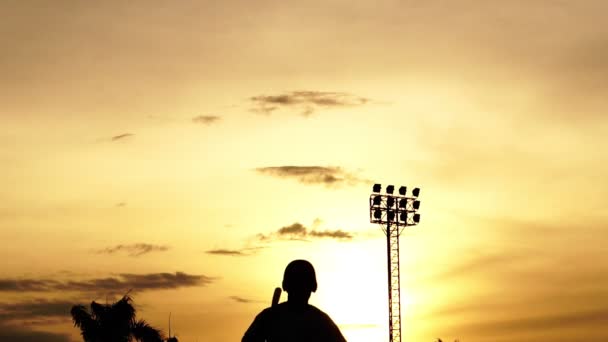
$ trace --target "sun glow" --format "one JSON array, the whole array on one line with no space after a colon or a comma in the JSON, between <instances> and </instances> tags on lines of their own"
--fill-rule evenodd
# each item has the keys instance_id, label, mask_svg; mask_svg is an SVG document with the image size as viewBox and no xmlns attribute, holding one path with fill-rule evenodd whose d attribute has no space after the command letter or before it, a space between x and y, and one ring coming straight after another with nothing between
<instances>
[{"instance_id":1,"label":"sun glow","mask_svg":"<svg viewBox=\"0 0 608 342\"><path fill-rule=\"evenodd\" d=\"M324 262L315 264L318 273L319 289L312 297L311 302L330 315L339 326L349 341L372 341L377 340L385 329L387 308L386 293L386 264L382 246L382 240L374 239L335 246L323 248L321 255Z\"/></svg>"}]
</instances>

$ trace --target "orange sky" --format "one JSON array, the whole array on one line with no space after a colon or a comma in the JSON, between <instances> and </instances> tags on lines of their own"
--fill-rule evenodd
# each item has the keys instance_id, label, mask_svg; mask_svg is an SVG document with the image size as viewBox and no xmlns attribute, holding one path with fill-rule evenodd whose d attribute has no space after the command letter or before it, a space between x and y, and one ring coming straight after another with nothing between
<instances>
[{"instance_id":1,"label":"orange sky","mask_svg":"<svg viewBox=\"0 0 608 342\"><path fill-rule=\"evenodd\" d=\"M70 305L116 297L132 288L140 316L166 331L169 312L180 341L238 341L256 313L266 307L287 263L296 258L310 259L318 270L319 289L311 301L332 316L350 342L387 341L385 241L381 230L368 222L368 196L373 182L421 187L421 225L403 233L401 255L404 341L431 341L436 337L484 342L549 340L563 342L606 339L608 318L608 213L605 208L608 191L608 47L607 2L599 0L573 1L388 1L159 1L99 2L7 0L0 5L0 242L0 340L51 342L80 341L67 315Z\"/></svg>"}]
</instances>

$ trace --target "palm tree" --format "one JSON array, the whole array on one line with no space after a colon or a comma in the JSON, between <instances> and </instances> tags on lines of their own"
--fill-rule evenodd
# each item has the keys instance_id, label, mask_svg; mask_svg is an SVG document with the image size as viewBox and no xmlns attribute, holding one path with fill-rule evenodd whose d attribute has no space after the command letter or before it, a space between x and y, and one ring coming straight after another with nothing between
<instances>
[{"instance_id":1,"label":"palm tree","mask_svg":"<svg viewBox=\"0 0 608 342\"><path fill-rule=\"evenodd\" d=\"M114 304L99 304L93 301L90 306L90 312L82 305L76 305L72 307L71 314L74 325L80 329L84 342L130 342L134 341L143 342L163 342L162 332L152 327L143 320L135 320L136 311L133 306L131 297L126 295Z\"/></svg>"}]
</instances>

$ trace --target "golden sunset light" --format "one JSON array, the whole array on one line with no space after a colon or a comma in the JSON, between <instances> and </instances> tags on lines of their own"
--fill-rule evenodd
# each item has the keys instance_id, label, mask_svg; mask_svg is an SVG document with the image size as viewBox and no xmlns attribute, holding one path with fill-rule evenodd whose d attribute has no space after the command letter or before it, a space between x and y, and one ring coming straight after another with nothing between
<instances>
[{"instance_id":1,"label":"golden sunset light","mask_svg":"<svg viewBox=\"0 0 608 342\"><path fill-rule=\"evenodd\" d=\"M287 264L301 258L314 265L318 287L309 302L327 314L349 342L388 342L387 239L380 226L370 222L369 200L373 184L420 187L420 224L403 229L399 242L402 341L508 342L608 340L608 49L607 0L319 1L72 1L4 0L0 5L0 276L0 341L87 342L73 322L74 305L109 304L131 295L138 317L178 342L240 341L258 314L270 306L274 288L281 286Z\"/></svg>"}]
</instances>

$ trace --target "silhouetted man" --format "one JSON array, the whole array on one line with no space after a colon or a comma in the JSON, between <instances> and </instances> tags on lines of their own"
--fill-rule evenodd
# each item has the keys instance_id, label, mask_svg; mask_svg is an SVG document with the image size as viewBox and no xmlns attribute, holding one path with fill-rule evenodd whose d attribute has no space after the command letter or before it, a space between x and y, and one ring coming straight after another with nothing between
<instances>
[{"instance_id":1,"label":"silhouetted man","mask_svg":"<svg viewBox=\"0 0 608 342\"><path fill-rule=\"evenodd\" d=\"M255 319L244 335L242 342L346 342L339 329L327 314L308 303L311 293L316 291L317 287L316 275L312 264L304 260L293 260L285 269L282 285L283 290L289 294L287 302L275 305L262 311Z\"/></svg>"}]
</instances>

